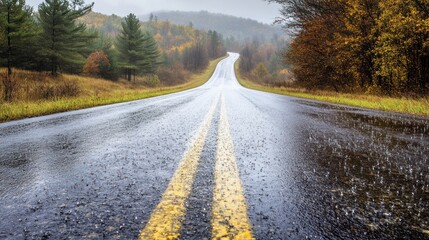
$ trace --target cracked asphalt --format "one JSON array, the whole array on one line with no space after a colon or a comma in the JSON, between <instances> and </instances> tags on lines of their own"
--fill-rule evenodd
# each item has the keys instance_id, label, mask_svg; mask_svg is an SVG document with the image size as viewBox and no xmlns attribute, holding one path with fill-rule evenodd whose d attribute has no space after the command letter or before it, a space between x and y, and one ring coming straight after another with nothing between
<instances>
[{"instance_id":1,"label":"cracked asphalt","mask_svg":"<svg viewBox=\"0 0 429 240\"><path fill-rule=\"evenodd\" d=\"M184 203L185 211L180 218L179 239L211 239L220 223L215 223L220 214L212 214L220 200L228 203L228 198L242 197L248 213L239 213L242 219L248 220L252 237L258 239L429 239L429 119L420 117L354 108L260 92L243 88L236 81L233 66L239 55L231 53L228 58L220 62L212 78L204 86L184 92L142 100L16 121L0 124L0 239L137 239L148 224L154 211L163 199L163 195L182 163L184 155L191 147L211 106L215 106L194 174L189 183L191 187ZM221 177L229 176L216 168L216 161L234 164L231 173L237 172L238 179L235 183L242 192L225 193L225 199L214 198L217 189L223 190ZM227 160L220 160L219 140L232 142L228 147ZM219 130L225 127L230 134L220 139ZM221 121L223 115L229 121Z\"/></svg>"}]
</instances>

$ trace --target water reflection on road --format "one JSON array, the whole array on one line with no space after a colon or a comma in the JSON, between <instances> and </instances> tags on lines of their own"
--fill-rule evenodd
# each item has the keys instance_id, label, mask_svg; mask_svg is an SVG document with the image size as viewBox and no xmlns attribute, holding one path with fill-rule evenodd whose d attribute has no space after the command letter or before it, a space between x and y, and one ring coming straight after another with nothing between
<instances>
[{"instance_id":1,"label":"water reflection on road","mask_svg":"<svg viewBox=\"0 0 429 240\"><path fill-rule=\"evenodd\" d=\"M334 211L330 213L335 221L342 222L342 230L357 231L351 235L359 235L377 238L389 236L408 236L412 238L428 238L429 222L429 124L427 119L414 118L407 116L362 112L358 109L346 111L327 105L313 103L317 107L333 109L308 115L320 124L307 131L308 139L306 148L308 152L307 159L314 159L313 170L304 174L304 178L312 182L303 189L314 192L313 197L322 197L327 208ZM355 222L357 226L347 226Z\"/></svg>"}]
</instances>

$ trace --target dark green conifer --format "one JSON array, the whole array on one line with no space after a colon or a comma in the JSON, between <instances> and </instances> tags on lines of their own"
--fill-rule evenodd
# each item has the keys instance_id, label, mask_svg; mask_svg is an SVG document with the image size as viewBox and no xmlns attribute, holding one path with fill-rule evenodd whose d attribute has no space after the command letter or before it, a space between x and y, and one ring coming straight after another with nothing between
<instances>
[{"instance_id":1,"label":"dark green conifer","mask_svg":"<svg viewBox=\"0 0 429 240\"><path fill-rule=\"evenodd\" d=\"M41 40L42 44L41 55L45 56L48 60L50 65L52 75L56 75L61 68L63 66L67 64L82 64L85 62L85 58L84 54L87 53L87 48L90 42L95 36L87 32L85 24L77 22L77 19L91 11L93 4L88 5L84 5L83 1L51 0L44 0L46 1L39 6L39 20L42 30L42 36Z\"/></svg>"},{"instance_id":2,"label":"dark green conifer","mask_svg":"<svg viewBox=\"0 0 429 240\"><path fill-rule=\"evenodd\" d=\"M143 74L152 74L156 72L158 63L159 53L157 44L153 37L148 33L144 33L141 29L141 24L138 18L134 14L130 14L122 21L122 30L117 39L117 48L119 52L119 64L124 71L127 80L131 81L132 77L136 75L139 72Z\"/></svg>"}]
</instances>

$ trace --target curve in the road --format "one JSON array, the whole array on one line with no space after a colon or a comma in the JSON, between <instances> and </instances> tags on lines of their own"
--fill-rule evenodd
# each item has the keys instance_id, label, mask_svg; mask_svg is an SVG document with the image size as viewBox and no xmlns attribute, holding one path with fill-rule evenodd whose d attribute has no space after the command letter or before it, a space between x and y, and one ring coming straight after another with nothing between
<instances>
[{"instance_id":1,"label":"curve in the road","mask_svg":"<svg viewBox=\"0 0 429 240\"><path fill-rule=\"evenodd\" d=\"M219 63L211 79L201 87L179 93L132 102L100 107L0 124L0 239L10 240L23 239L134 239L174 238L189 239L251 238L264 239L428 239L429 219L429 119L322 103L255 91L241 87L235 79L234 64L239 54L233 54Z\"/></svg>"}]
</instances>

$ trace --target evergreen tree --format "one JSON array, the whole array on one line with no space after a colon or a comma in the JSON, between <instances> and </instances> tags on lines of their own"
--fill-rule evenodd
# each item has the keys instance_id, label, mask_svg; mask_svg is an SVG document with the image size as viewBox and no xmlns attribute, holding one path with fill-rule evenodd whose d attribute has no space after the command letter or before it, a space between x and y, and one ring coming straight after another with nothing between
<instances>
[{"instance_id":1,"label":"evergreen tree","mask_svg":"<svg viewBox=\"0 0 429 240\"><path fill-rule=\"evenodd\" d=\"M209 57L213 59L214 58L220 57L221 46L221 42L220 35L215 31L208 30L208 51Z\"/></svg>"},{"instance_id":2,"label":"evergreen tree","mask_svg":"<svg viewBox=\"0 0 429 240\"><path fill-rule=\"evenodd\" d=\"M13 86L13 80L11 79L12 73L12 67L17 67L23 54L28 50L27 46L31 46L30 40L34 35L34 25L31 18L32 14L32 9L25 5L25 0L0 0L0 30L1 34L0 41L0 54L5 57L7 72L5 79L3 79L4 89L4 99L9 102L12 98Z\"/></svg>"},{"instance_id":3,"label":"evergreen tree","mask_svg":"<svg viewBox=\"0 0 429 240\"><path fill-rule=\"evenodd\" d=\"M122 23L122 30L117 39L117 48L119 52L119 64L123 69L127 80L131 81L132 77L136 75L137 71L144 74L153 73L156 71L157 65L157 60L159 56L159 53L157 45L153 37L148 33L143 33L139 19L133 14L129 14Z\"/></svg>"},{"instance_id":4,"label":"evergreen tree","mask_svg":"<svg viewBox=\"0 0 429 240\"><path fill-rule=\"evenodd\" d=\"M70 1L64 0L47 0L39 6L39 21L43 31L41 35L42 48L41 55L45 56L49 61L52 75L56 75L61 67L67 64L82 64L86 61L84 55L87 51L88 43L96 36L87 33L85 24L77 22L77 19L91 11L93 4L88 5L84 5L83 1L79 0Z\"/></svg>"},{"instance_id":5,"label":"evergreen tree","mask_svg":"<svg viewBox=\"0 0 429 240\"><path fill-rule=\"evenodd\" d=\"M0 52L6 59L6 63L8 71L8 75L12 75L12 67L16 67L18 63L17 59L24 51L29 42L31 37L34 36L34 26L31 18L32 16L32 9L25 5L25 0L0 0L0 15L1 19L0 24L0 30L4 44L2 43L0 48Z\"/></svg>"},{"instance_id":6,"label":"evergreen tree","mask_svg":"<svg viewBox=\"0 0 429 240\"><path fill-rule=\"evenodd\" d=\"M141 26L140 22L134 14L129 14L122 23L122 30L120 34L117 39L117 48L119 52L119 65L124 69L124 73L127 79L127 80L131 81L133 74L135 78L136 71L139 69L139 65L145 60L144 51L144 34L140 28Z\"/></svg>"},{"instance_id":7,"label":"evergreen tree","mask_svg":"<svg viewBox=\"0 0 429 240\"><path fill-rule=\"evenodd\" d=\"M225 55L226 54L226 50L224 46L224 43L222 35L215 31L213 31L209 30L207 34L207 47L209 58L213 59L218 58Z\"/></svg>"},{"instance_id":8,"label":"evergreen tree","mask_svg":"<svg viewBox=\"0 0 429 240\"><path fill-rule=\"evenodd\" d=\"M145 59L142 63L141 70L143 74L155 74L157 70L160 63L158 59L159 59L160 55L160 51L159 51L157 43L152 35L148 32L146 32L144 40L145 40L144 45Z\"/></svg>"}]
</instances>

